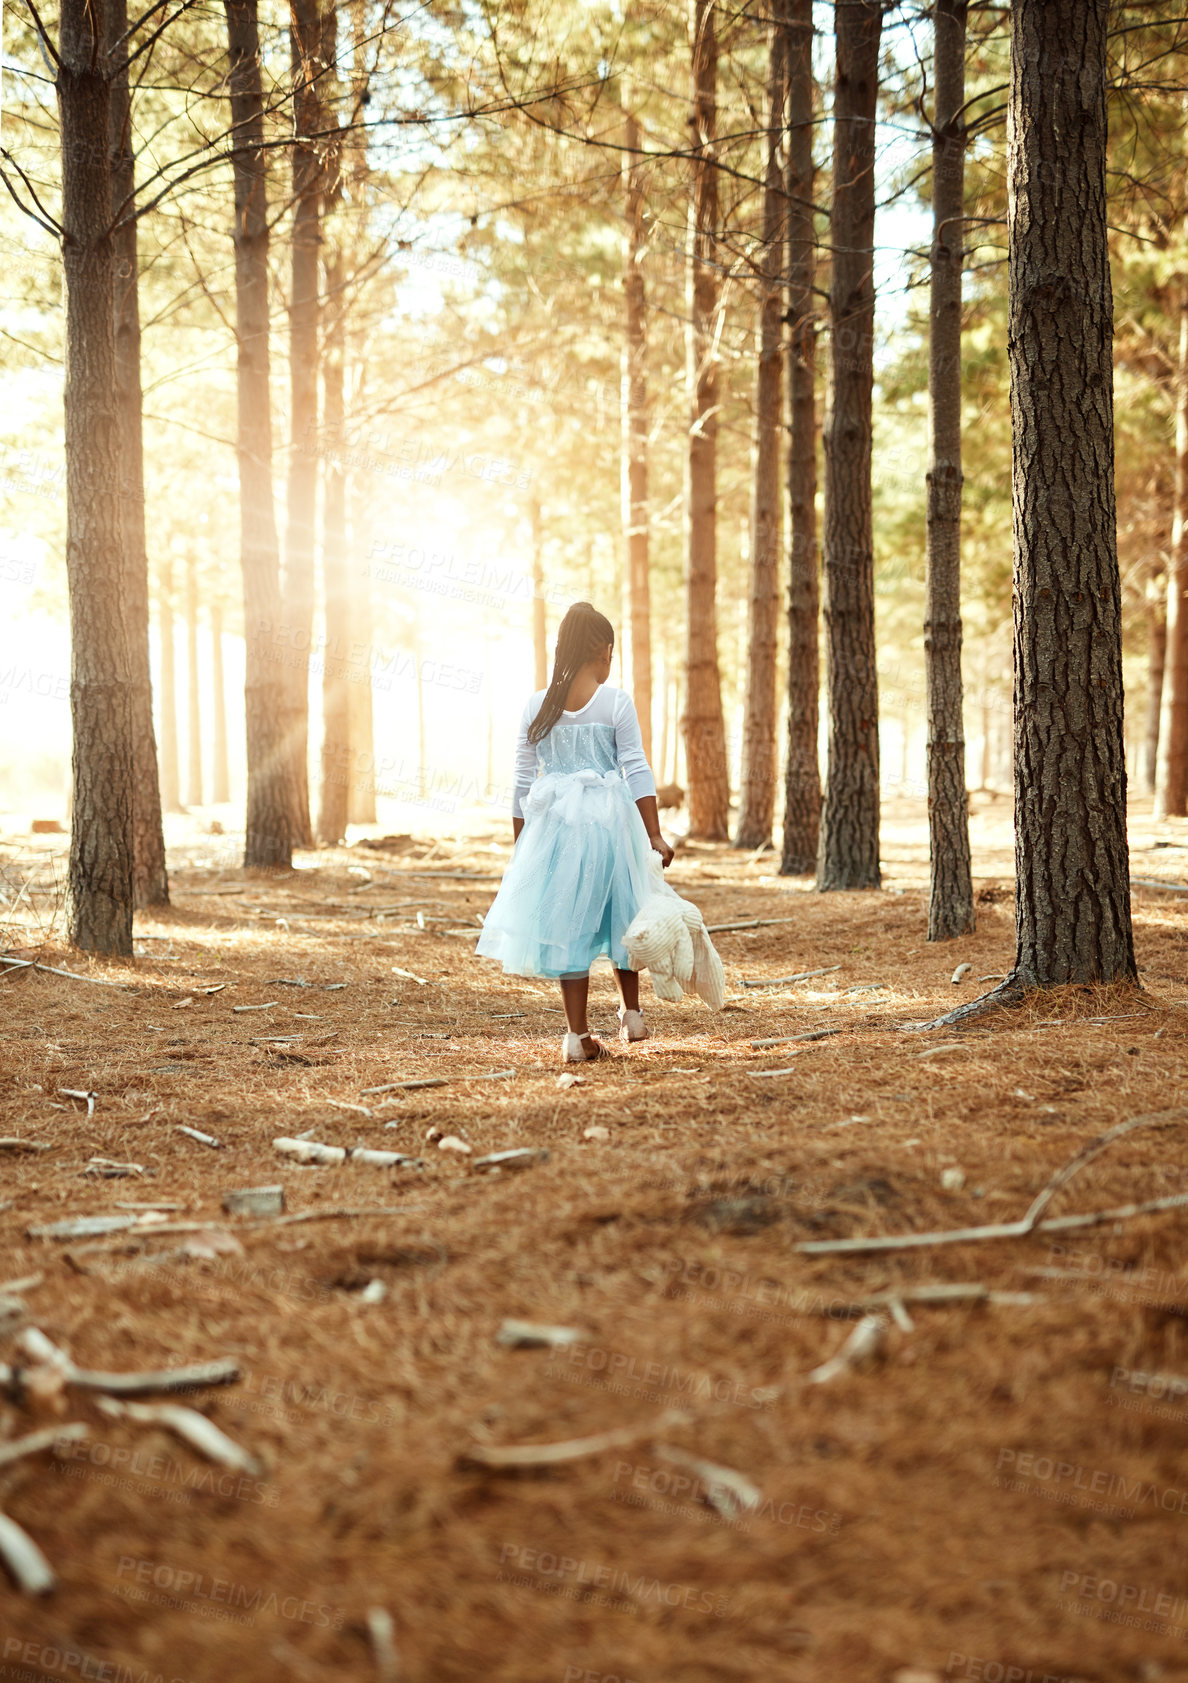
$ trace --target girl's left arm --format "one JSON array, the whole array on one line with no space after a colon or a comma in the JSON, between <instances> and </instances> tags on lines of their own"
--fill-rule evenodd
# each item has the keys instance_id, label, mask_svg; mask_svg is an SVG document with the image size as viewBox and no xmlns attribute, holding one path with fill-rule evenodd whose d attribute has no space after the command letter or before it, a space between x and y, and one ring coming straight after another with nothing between
<instances>
[{"instance_id":1,"label":"girl's left arm","mask_svg":"<svg viewBox=\"0 0 1188 1683\"><path fill-rule=\"evenodd\" d=\"M655 780L643 750L641 729L633 702L625 692L620 691L616 700L614 720L617 759L644 823L652 848L660 854L663 866L668 867L674 852L660 831Z\"/></svg>"}]
</instances>

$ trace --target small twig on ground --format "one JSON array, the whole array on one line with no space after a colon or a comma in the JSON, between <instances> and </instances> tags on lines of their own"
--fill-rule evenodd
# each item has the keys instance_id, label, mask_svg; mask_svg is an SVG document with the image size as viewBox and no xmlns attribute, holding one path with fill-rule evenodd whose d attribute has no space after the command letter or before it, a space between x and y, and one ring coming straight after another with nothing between
<instances>
[{"instance_id":1,"label":"small twig on ground","mask_svg":"<svg viewBox=\"0 0 1188 1683\"><path fill-rule=\"evenodd\" d=\"M8 1464L24 1457L36 1454L48 1449L53 1449L57 1444L80 1440L89 1436L90 1428L85 1423L77 1422L46 1428L8 1442L0 1442L0 1466Z\"/></svg>"},{"instance_id":2,"label":"small twig on ground","mask_svg":"<svg viewBox=\"0 0 1188 1683\"><path fill-rule=\"evenodd\" d=\"M794 983L819 976L836 972L841 969L841 965L831 966L791 975L768 979L743 979L742 986L749 989L780 986Z\"/></svg>"},{"instance_id":3,"label":"small twig on ground","mask_svg":"<svg viewBox=\"0 0 1188 1683\"><path fill-rule=\"evenodd\" d=\"M7 1515L0 1513L0 1556L20 1589L27 1594L47 1594L56 1587L56 1578L44 1555L24 1530Z\"/></svg>"},{"instance_id":4,"label":"small twig on ground","mask_svg":"<svg viewBox=\"0 0 1188 1683\"><path fill-rule=\"evenodd\" d=\"M60 1366L67 1384L113 1396L132 1396L183 1391L232 1383L240 1377L240 1363L230 1358L178 1369L133 1373L113 1373L81 1369L39 1329L30 1326L21 1333L18 1342L23 1352L37 1362Z\"/></svg>"},{"instance_id":5,"label":"small twig on ground","mask_svg":"<svg viewBox=\"0 0 1188 1683\"><path fill-rule=\"evenodd\" d=\"M677 1410L668 1410L656 1419L641 1426L626 1427L582 1438L542 1444L499 1446L475 1443L459 1457L460 1464L480 1466L497 1471L513 1471L526 1468L555 1465L600 1454L610 1449L626 1446L657 1435L673 1426L688 1423L690 1416Z\"/></svg>"},{"instance_id":6,"label":"small twig on ground","mask_svg":"<svg viewBox=\"0 0 1188 1683\"><path fill-rule=\"evenodd\" d=\"M851 1367L878 1353L884 1341L887 1323L881 1314L867 1314L856 1326L838 1352L831 1358L810 1372L808 1382L814 1384L828 1383Z\"/></svg>"},{"instance_id":7,"label":"small twig on ground","mask_svg":"<svg viewBox=\"0 0 1188 1683\"><path fill-rule=\"evenodd\" d=\"M171 1431L207 1459L218 1465L257 1477L262 1470L260 1462L245 1450L199 1411L176 1404L150 1404L122 1403L105 1396L98 1400L97 1407L110 1417L148 1425L160 1425Z\"/></svg>"}]
</instances>

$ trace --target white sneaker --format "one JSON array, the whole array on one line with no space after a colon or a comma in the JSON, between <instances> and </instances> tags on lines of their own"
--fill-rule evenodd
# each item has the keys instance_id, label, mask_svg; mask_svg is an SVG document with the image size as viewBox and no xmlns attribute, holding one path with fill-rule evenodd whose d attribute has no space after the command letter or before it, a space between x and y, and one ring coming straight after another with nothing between
<instances>
[{"instance_id":1,"label":"white sneaker","mask_svg":"<svg viewBox=\"0 0 1188 1683\"><path fill-rule=\"evenodd\" d=\"M641 1041L649 1037L649 1032L644 1022L642 1011L630 1010L620 1007L618 1012L620 1024L619 1033L620 1040L626 1043Z\"/></svg>"},{"instance_id":2,"label":"white sneaker","mask_svg":"<svg viewBox=\"0 0 1188 1683\"><path fill-rule=\"evenodd\" d=\"M593 1061L610 1056L606 1048L592 1036L584 1037L591 1040L595 1050L587 1052L583 1037L572 1032L566 1032L562 1042L562 1054L564 1062L580 1062Z\"/></svg>"}]
</instances>

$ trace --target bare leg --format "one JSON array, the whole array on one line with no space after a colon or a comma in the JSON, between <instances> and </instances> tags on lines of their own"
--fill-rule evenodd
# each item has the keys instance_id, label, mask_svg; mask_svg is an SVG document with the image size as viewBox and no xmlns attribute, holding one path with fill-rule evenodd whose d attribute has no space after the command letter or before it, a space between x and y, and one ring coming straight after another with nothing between
<instances>
[{"instance_id":1,"label":"bare leg","mask_svg":"<svg viewBox=\"0 0 1188 1683\"><path fill-rule=\"evenodd\" d=\"M588 975L577 979L561 979L560 984L567 1024L570 1031L584 1038L589 1035L587 1010L589 979Z\"/></svg>"},{"instance_id":2,"label":"bare leg","mask_svg":"<svg viewBox=\"0 0 1188 1683\"><path fill-rule=\"evenodd\" d=\"M640 984L638 971L615 969L614 974L623 1004L625 1010L636 1011L640 1010L639 995Z\"/></svg>"}]
</instances>

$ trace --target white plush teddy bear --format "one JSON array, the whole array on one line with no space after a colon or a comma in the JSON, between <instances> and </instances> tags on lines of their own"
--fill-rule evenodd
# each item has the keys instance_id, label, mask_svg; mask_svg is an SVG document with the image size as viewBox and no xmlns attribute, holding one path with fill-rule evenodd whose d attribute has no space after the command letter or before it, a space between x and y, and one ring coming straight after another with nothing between
<instances>
[{"instance_id":1,"label":"white plush teddy bear","mask_svg":"<svg viewBox=\"0 0 1188 1683\"><path fill-rule=\"evenodd\" d=\"M655 854L650 862L652 880L649 893L624 935L624 943L634 968L650 970L655 994L664 1001L679 1002L684 993L697 993L711 1009L721 1009L725 1000L725 978L723 965L708 935L702 914L693 903L679 896L664 880L660 860Z\"/></svg>"}]
</instances>

